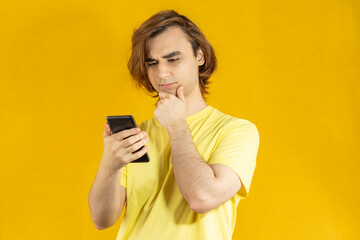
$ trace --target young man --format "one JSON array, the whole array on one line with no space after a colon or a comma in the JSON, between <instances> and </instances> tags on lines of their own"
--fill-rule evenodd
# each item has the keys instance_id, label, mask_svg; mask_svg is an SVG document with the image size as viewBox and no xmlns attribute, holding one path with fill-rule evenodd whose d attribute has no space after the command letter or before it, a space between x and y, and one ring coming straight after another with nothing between
<instances>
[{"instance_id":1,"label":"young man","mask_svg":"<svg viewBox=\"0 0 360 240\"><path fill-rule=\"evenodd\" d=\"M117 221L126 202L125 213L117 239L217 239L231 239L235 224L237 206L241 198L246 198L255 167L259 141L258 129L249 121L229 116L208 105L204 99L209 79L216 67L216 60L213 49L196 25L187 18L173 11L163 11L153 16L145 22L135 31L132 39L133 47L132 55L128 65L130 72L139 85L159 97L153 118L141 123L138 129L132 129L113 134L106 123L104 135L104 151L97 175L89 194L89 203L92 218L96 227L102 229L109 227ZM150 163L130 163L147 152L150 159ZM146 144L140 152L132 153Z\"/></svg>"}]
</instances>

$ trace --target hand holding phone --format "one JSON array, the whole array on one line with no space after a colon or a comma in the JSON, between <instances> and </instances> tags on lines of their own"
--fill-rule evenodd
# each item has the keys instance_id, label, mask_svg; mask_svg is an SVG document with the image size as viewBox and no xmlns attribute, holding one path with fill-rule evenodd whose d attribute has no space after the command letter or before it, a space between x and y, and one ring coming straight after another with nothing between
<instances>
[{"instance_id":1,"label":"hand holding phone","mask_svg":"<svg viewBox=\"0 0 360 240\"><path fill-rule=\"evenodd\" d=\"M109 116L106 118L110 126L112 133L115 134L123 131L128 129L137 128L136 122L135 121L132 115L122 115L118 116ZM126 142L130 145L128 145L129 148L136 151L131 152L134 154L140 151L144 148L144 144L141 144L142 142L139 143L137 142L134 143L132 139L130 140ZM139 158L131 162L149 162L149 158L146 152L144 155L143 155ZM131 136L125 136L124 140ZM139 139L135 137L133 139L137 140ZM137 147L140 146L140 148Z\"/></svg>"},{"instance_id":2,"label":"hand holding phone","mask_svg":"<svg viewBox=\"0 0 360 240\"><path fill-rule=\"evenodd\" d=\"M137 162L149 162L149 158L147 154L148 147L144 146L148 140L144 132L139 131L133 118L130 114L125 116L111 116L107 117L108 124L106 123L104 135L104 152L102 161L106 162L105 164L112 169L120 169L131 162L139 163Z\"/></svg>"}]
</instances>

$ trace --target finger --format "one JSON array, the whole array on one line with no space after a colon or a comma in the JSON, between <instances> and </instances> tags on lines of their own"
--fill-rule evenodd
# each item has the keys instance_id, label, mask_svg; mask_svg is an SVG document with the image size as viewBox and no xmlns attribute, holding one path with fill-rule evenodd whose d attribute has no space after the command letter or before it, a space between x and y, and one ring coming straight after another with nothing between
<instances>
[{"instance_id":1,"label":"finger","mask_svg":"<svg viewBox=\"0 0 360 240\"><path fill-rule=\"evenodd\" d=\"M183 87L184 89L183 85L180 85L177 89L177 97L180 99L185 103L185 99L183 91Z\"/></svg>"},{"instance_id":2,"label":"finger","mask_svg":"<svg viewBox=\"0 0 360 240\"><path fill-rule=\"evenodd\" d=\"M120 143L122 143L122 147L127 148L131 147L133 144L138 142L144 138L145 138L146 134L146 132L141 132L139 133L127 138ZM132 150L131 152L133 152Z\"/></svg>"},{"instance_id":3,"label":"finger","mask_svg":"<svg viewBox=\"0 0 360 240\"><path fill-rule=\"evenodd\" d=\"M134 144L130 146L126 149L128 152L129 153L133 153L140 149L142 147L147 143L149 139L146 137L145 137L139 141L134 143Z\"/></svg>"},{"instance_id":4,"label":"finger","mask_svg":"<svg viewBox=\"0 0 360 240\"><path fill-rule=\"evenodd\" d=\"M121 140L123 140L127 138L140 132L140 129L138 128L133 128L129 129L123 130L113 135L116 136L116 139Z\"/></svg>"},{"instance_id":5,"label":"finger","mask_svg":"<svg viewBox=\"0 0 360 240\"><path fill-rule=\"evenodd\" d=\"M130 159L132 159L129 161L133 161L138 159L144 155L148 150L149 148L148 146L144 146L141 150L137 152L132 154Z\"/></svg>"},{"instance_id":6,"label":"finger","mask_svg":"<svg viewBox=\"0 0 360 240\"><path fill-rule=\"evenodd\" d=\"M170 96L172 94L162 91L160 91L159 94L159 98L162 99L163 99Z\"/></svg>"},{"instance_id":7,"label":"finger","mask_svg":"<svg viewBox=\"0 0 360 240\"><path fill-rule=\"evenodd\" d=\"M112 134L111 131L110 127L108 123L105 123L105 127L103 136L104 138L111 135Z\"/></svg>"}]
</instances>

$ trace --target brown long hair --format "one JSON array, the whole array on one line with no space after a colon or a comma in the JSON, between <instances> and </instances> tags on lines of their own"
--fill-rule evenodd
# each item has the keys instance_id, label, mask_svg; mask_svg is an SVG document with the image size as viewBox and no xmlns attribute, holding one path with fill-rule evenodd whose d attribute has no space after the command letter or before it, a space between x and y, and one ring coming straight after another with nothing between
<instances>
[{"instance_id":1,"label":"brown long hair","mask_svg":"<svg viewBox=\"0 0 360 240\"><path fill-rule=\"evenodd\" d=\"M173 10L168 10L166 11L162 11L154 15L144 22L139 28L135 30L132 39L132 53L128 63L128 68L133 79L139 88L143 88L153 97L158 97L158 94L148 78L147 69L145 63L147 41L152 38L164 32L168 28L172 26L179 26L187 35L191 44L194 55L195 57L199 48L203 51L205 61L203 65L199 67L199 84L202 96L208 93L207 89L210 82L209 79L217 66L217 61L213 47L211 45L197 26L185 16L179 14Z\"/></svg>"}]
</instances>

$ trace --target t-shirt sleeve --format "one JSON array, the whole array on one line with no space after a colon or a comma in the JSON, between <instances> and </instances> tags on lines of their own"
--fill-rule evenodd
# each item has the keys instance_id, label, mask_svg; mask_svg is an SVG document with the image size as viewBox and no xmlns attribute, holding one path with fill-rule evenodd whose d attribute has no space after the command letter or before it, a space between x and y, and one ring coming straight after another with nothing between
<instances>
[{"instance_id":1,"label":"t-shirt sleeve","mask_svg":"<svg viewBox=\"0 0 360 240\"><path fill-rule=\"evenodd\" d=\"M247 198L256 164L256 160L259 144L259 134L255 125L249 121L241 119L236 119L225 126L220 138L219 143L209 159L208 164L222 164L228 166L236 172L241 181L241 188L236 195L241 198Z\"/></svg>"}]
</instances>

